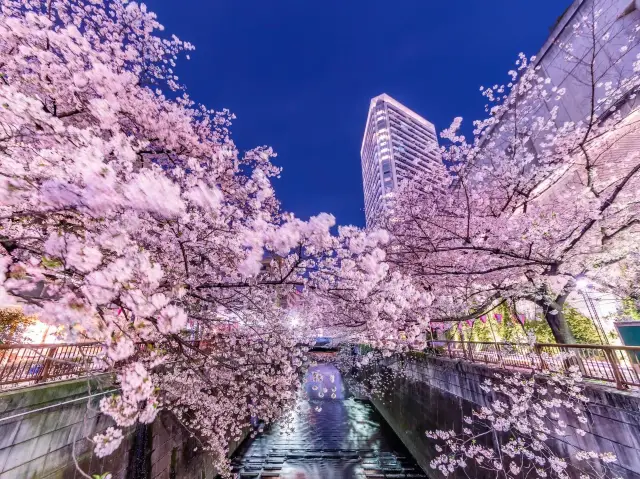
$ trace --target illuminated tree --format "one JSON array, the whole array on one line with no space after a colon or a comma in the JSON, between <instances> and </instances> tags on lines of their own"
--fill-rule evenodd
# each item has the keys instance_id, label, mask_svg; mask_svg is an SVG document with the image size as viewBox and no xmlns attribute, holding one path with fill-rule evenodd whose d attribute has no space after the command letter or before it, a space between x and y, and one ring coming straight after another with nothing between
<instances>
[{"instance_id":1,"label":"illuminated tree","mask_svg":"<svg viewBox=\"0 0 640 479\"><path fill-rule=\"evenodd\" d=\"M34 324L36 319L34 317L26 316L24 314L20 308L0 308L0 343L5 343L12 342L17 343L22 342L22 338L26 330L30 325Z\"/></svg>"},{"instance_id":2,"label":"illuminated tree","mask_svg":"<svg viewBox=\"0 0 640 479\"><path fill-rule=\"evenodd\" d=\"M123 437L122 428L153 421L159 407L169 408L219 459L220 470L227 474L226 443L250 423L251 416L272 421L292 404L306 348L318 329L393 350L424 345L427 297L399 272L390 272L382 248L389 238L385 232L342 227L333 235L334 217L323 213L304 222L280 210L269 179L281 171L271 163L272 150L263 146L239 155L228 130L233 117L228 111L216 112L191 101L176 75L176 62L194 47L173 36L160 36L161 26L144 5L123 0L111 2L72 0L34 1L2 0L0 20L0 225L4 252L0 258L0 304L18 303L47 323L66 330L66 341L99 341L104 347L100 364L117 373L121 394L101 400L101 410L113 417L117 426L94 438L97 455L104 456L117 449ZM280 300L291 294L298 296L293 307ZM262 258L277 257L267 269Z\"/></svg>"},{"instance_id":3,"label":"illuminated tree","mask_svg":"<svg viewBox=\"0 0 640 479\"><path fill-rule=\"evenodd\" d=\"M459 131L462 119L458 118L441 135L448 142L443 148L443 158L456 174L453 184L442 194L425 179L414 181L399 192L386 225L395 238L388 250L390 261L401 271L410 273L433 297L431 320L462 320L481 316L503 301L528 300L540 306L557 342L575 342L563 312L568 297L580 280L587 279L602 288L633 296L639 266L640 228L640 157L635 143L640 137L636 93L639 82L637 16L619 21L608 0L593 0L585 5L578 19L569 26L570 37L554 44L569 74L566 82L572 89L556 85L543 69L521 54L507 84L480 89L487 99L489 116L473 123L473 138L468 142ZM564 111L568 100L577 105L579 118L568 118Z\"/></svg>"}]
</instances>

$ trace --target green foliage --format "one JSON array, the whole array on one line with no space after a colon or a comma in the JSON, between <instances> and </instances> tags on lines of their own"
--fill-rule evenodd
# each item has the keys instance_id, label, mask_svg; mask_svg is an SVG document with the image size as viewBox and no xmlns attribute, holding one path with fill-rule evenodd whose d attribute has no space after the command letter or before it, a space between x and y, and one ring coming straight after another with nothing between
<instances>
[{"instance_id":1,"label":"green foliage","mask_svg":"<svg viewBox=\"0 0 640 479\"><path fill-rule=\"evenodd\" d=\"M586 344L600 344L602 341L591 319L584 316L576 309L570 306L565 306L563 311L569 327L575 338L577 343Z\"/></svg>"},{"instance_id":2,"label":"green foliage","mask_svg":"<svg viewBox=\"0 0 640 479\"><path fill-rule=\"evenodd\" d=\"M371 346L367 344L361 343L354 346L358 347L358 354L363 355L364 355L374 350Z\"/></svg>"},{"instance_id":3,"label":"green foliage","mask_svg":"<svg viewBox=\"0 0 640 479\"><path fill-rule=\"evenodd\" d=\"M22 337L29 325L33 324L37 320L33 317L25 316L20 308L0 308L0 344L7 343L18 343L22 341Z\"/></svg>"},{"instance_id":4,"label":"green foliage","mask_svg":"<svg viewBox=\"0 0 640 479\"><path fill-rule=\"evenodd\" d=\"M630 298L624 298L622 302L623 307L622 310L622 314L627 318L632 320L636 320L640 321L640 310L638 310L637 304L634 299L629 297Z\"/></svg>"},{"instance_id":5,"label":"green foliage","mask_svg":"<svg viewBox=\"0 0 640 479\"><path fill-rule=\"evenodd\" d=\"M512 318L513 316L506 305L502 304L487 314L487 320L485 324L478 318L471 328L463 322L463 331L466 339L473 341L488 342L500 341L517 342L521 342L526 341L525 333L520 323L516 323ZM498 322L495 318L496 313L502 315L502 321ZM453 336L460 337L456 327L454 332L450 333Z\"/></svg>"},{"instance_id":6,"label":"green foliage","mask_svg":"<svg viewBox=\"0 0 640 479\"><path fill-rule=\"evenodd\" d=\"M455 323L452 327L444 332L445 338L446 340L451 341L458 341L460 340L460 336L457 325Z\"/></svg>"},{"instance_id":7,"label":"green foliage","mask_svg":"<svg viewBox=\"0 0 640 479\"><path fill-rule=\"evenodd\" d=\"M526 342L527 338L521 324L514 318L512 313L506 303L504 303L497 308L496 312L502 315L502 321L498 333L502 341L509 342Z\"/></svg>"},{"instance_id":8,"label":"green foliage","mask_svg":"<svg viewBox=\"0 0 640 479\"><path fill-rule=\"evenodd\" d=\"M482 323L482 321L478 319L475 323L472 330L471 341L488 342L493 342L494 338L489 325L488 322L492 320L488 319L486 323Z\"/></svg>"},{"instance_id":9,"label":"green foliage","mask_svg":"<svg viewBox=\"0 0 640 479\"><path fill-rule=\"evenodd\" d=\"M556 342L551 329L547 322L544 318L540 317L532 321L525 322L524 329L528 332L526 333L533 332L536 338L536 342L541 343L554 343Z\"/></svg>"},{"instance_id":10,"label":"green foliage","mask_svg":"<svg viewBox=\"0 0 640 479\"><path fill-rule=\"evenodd\" d=\"M484 324L480 319L476 320L472 328L464 322L462 328L465 340L484 342L502 341L507 342L528 342L528 333L533 332L538 343L556 343L551 329L544 317L540 317L535 320L526 321L523 325L516 321L507 304L502 304L488 314L488 320ZM563 312L577 343L586 344L600 344L601 340L591 319L583 315L576 309L570 306L565 306ZM444 334L448 340L461 340L461 335L456 325ZM494 313L502 314L502 320L499 324L495 319ZM640 320L640 312L637 316Z\"/></svg>"},{"instance_id":11,"label":"green foliage","mask_svg":"<svg viewBox=\"0 0 640 479\"><path fill-rule=\"evenodd\" d=\"M43 256L41 260L42 265L46 268L51 269L57 269L63 267L63 263L59 260L57 259L52 259L45 256Z\"/></svg>"},{"instance_id":12,"label":"green foliage","mask_svg":"<svg viewBox=\"0 0 640 479\"><path fill-rule=\"evenodd\" d=\"M475 322L472 330L471 341L490 342L501 341L501 338L499 334L500 324L494 319L493 312L490 312L487 316L487 320L484 324L479 318Z\"/></svg>"},{"instance_id":13,"label":"green foliage","mask_svg":"<svg viewBox=\"0 0 640 479\"><path fill-rule=\"evenodd\" d=\"M563 310L565 318L574 337L577 343L582 344L600 344L601 340L595 327L591 319L583 315L576 309L570 306L566 305ZM546 343L556 343L555 338L546 320L542 317L537 321L530 321L525 324L526 331L533 331L536 335L537 342Z\"/></svg>"}]
</instances>

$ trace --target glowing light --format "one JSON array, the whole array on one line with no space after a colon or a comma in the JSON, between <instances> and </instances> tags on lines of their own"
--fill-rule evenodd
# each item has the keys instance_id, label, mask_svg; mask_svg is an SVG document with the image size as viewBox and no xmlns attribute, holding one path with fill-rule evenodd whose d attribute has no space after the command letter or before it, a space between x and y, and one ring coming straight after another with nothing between
<instances>
[{"instance_id":1,"label":"glowing light","mask_svg":"<svg viewBox=\"0 0 640 479\"><path fill-rule=\"evenodd\" d=\"M291 312L288 317L290 326L294 327L298 326L300 322L300 318L298 314L294 312Z\"/></svg>"},{"instance_id":2,"label":"glowing light","mask_svg":"<svg viewBox=\"0 0 640 479\"><path fill-rule=\"evenodd\" d=\"M576 286L578 290L583 290L588 288L590 284L590 281L586 278L581 278L577 280L576 285Z\"/></svg>"},{"instance_id":3,"label":"glowing light","mask_svg":"<svg viewBox=\"0 0 640 479\"><path fill-rule=\"evenodd\" d=\"M28 326L25 330L23 337L24 342L31 343L41 343L45 342L50 343L55 342L59 342L52 333L55 331L55 328L50 328L47 324L37 321L35 323Z\"/></svg>"}]
</instances>

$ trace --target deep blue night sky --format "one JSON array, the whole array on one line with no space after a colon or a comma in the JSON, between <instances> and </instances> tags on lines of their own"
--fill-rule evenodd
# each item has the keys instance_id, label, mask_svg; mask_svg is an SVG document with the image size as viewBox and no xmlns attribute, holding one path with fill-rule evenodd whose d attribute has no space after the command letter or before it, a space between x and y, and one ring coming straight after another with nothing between
<instances>
[{"instance_id":1,"label":"deep blue night sky","mask_svg":"<svg viewBox=\"0 0 640 479\"><path fill-rule=\"evenodd\" d=\"M215 109L229 108L237 117L232 128L233 139L242 151L260 145L270 145L278 152L277 165L284 167L282 178L274 183L284 208L302 218L324 211L334 213L339 224L364 225L362 184L359 152L370 99L384 91L434 123L439 130L449 125L453 117L460 116L470 121L483 115L484 98L479 94L479 86L503 82L519 51L532 55L539 51L557 17L563 12L571 0L457 0L323 0L146 0L150 10L156 11L167 32L196 44L190 61L181 61L177 72L195 100Z\"/></svg>"}]
</instances>

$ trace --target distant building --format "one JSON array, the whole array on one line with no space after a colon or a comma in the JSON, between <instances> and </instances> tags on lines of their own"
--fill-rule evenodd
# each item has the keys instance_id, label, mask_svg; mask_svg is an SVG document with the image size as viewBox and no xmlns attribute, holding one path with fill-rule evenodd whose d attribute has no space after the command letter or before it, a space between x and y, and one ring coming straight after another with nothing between
<instances>
[{"instance_id":1,"label":"distant building","mask_svg":"<svg viewBox=\"0 0 640 479\"><path fill-rule=\"evenodd\" d=\"M371 100L361 151L366 223L368 227L374 225L385 207L385 195L394 191L403 180L411 179L422 174L437 187L442 187L447 173L440 159L436 131L433 124L386 94L382 94Z\"/></svg>"}]
</instances>

